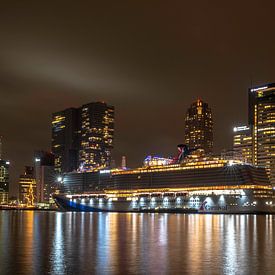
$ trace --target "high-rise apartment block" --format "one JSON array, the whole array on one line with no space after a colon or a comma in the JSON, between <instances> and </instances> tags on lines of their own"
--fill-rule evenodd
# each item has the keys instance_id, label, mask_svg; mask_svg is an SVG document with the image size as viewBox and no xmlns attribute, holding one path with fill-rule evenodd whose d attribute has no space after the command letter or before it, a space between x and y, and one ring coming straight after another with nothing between
<instances>
[{"instance_id":1,"label":"high-rise apartment block","mask_svg":"<svg viewBox=\"0 0 275 275\"><path fill-rule=\"evenodd\" d=\"M185 142L187 146L191 149L204 149L206 154L211 154L213 150L213 125L211 109L209 108L208 104L199 99L193 103L187 111L185 121Z\"/></svg>"},{"instance_id":2,"label":"high-rise apartment block","mask_svg":"<svg viewBox=\"0 0 275 275\"><path fill-rule=\"evenodd\" d=\"M10 165L9 161L8 161L1 159L0 160L0 204L6 203L8 202L9 190L9 165Z\"/></svg>"},{"instance_id":3,"label":"high-rise apartment block","mask_svg":"<svg viewBox=\"0 0 275 275\"><path fill-rule=\"evenodd\" d=\"M110 166L111 156L111 149L113 148L114 126L114 107L108 105L104 102L96 102L92 103L86 104L79 108L72 108L59 112L53 114L52 127L52 151L55 156L55 170L60 173L69 172L79 169L85 171Z\"/></svg>"},{"instance_id":4,"label":"high-rise apartment block","mask_svg":"<svg viewBox=\"0 0 275 275\"><path fill-rule=\"evenodd\" d=\"M246 126L240 126L238 127L234 127L233 132L234 130L233 145L234 158L237 159L244 161L244 162L252 164L253 163L253 159L252 132L252 127Z\"/></svg>"},{"instance_id":5,"label":"high-rise apartment block","mask_svg":"<svg viewBox=\"0 0 275 275\"><path fill-rule=\"evenodd\" d=\"M274 83L261 86L250 88L248 92L249 94L249 124L252 125L253 155L253 164L260 166L266 167L269 176L271 181L272 185L275 186L275 83Z\"/></svg>"}]
</instances>

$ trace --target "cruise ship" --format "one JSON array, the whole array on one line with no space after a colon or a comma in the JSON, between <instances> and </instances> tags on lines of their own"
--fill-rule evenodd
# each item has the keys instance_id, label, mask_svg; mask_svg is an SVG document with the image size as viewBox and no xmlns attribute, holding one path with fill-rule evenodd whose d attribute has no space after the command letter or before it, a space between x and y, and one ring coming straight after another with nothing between
<instances>
[{"instance_id":1,"label":"cruise ship","mask_svg":"<svg viewBox=\"0 0 275 275\"><path fill-rule=\"evenodd\" d=\"M275 208L272 188L264 168L255 166L236 160L231 160L213 157L206 157L200 152L193 152L186 154L185 147L180 146L181 154L175 159L169 159L153 157L147 157L142 167L135 169L106 169L88 172L77 172L65 174L61 181L61 194L55 194L54 198L60 209L74 211L109 212L159 212L184 213L275 213Z\"/></svg>"}]
</instances>

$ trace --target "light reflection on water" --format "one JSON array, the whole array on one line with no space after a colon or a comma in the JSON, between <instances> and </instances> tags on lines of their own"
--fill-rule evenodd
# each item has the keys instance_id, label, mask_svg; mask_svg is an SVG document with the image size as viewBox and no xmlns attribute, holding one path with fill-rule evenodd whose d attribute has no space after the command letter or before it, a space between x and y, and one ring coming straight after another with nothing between
<instances>
[{"instance_id":1,"label":"light reflection on water","mask_svg":"<svg viewBox=\"0 0 275 275\"><path fill-rule=\"evenodd\" d=\"M191 214L187 215L179 214L137 214L53 212L11 211L0 211L0 274L77 274L81 273L116 274L150 273L159 274L171 273L222 274L275 274L275 241L274 236L275 216L267 215L201 215Z\"/></svg>"}]
</instances>

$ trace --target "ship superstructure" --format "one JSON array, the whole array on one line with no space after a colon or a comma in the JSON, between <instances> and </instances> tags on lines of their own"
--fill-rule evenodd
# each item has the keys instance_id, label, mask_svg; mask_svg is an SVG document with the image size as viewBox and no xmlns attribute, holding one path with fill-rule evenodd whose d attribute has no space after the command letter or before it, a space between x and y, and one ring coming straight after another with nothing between
<instances>
[{"instance_id":1,"label":"ship superstructure","mask_svg":"<svg viewBox=\"0 0 275 275\"><path fill-rule=\"evenodd\" d=\"M201 154L193 153L182 159L183 150L179 156L182 160L177 163L174 159L145 160L143 168L124 170L120 169L102 170L85 173L71 173L64 175L62 182L62 195L56 196L57 204L66 209L88 211L149 212L204 212L241 213L272 212L273 208L272 189L267 177L265 169L234 160L228 160L211 157L206 157Z\"/></svg>"}]
</instances>

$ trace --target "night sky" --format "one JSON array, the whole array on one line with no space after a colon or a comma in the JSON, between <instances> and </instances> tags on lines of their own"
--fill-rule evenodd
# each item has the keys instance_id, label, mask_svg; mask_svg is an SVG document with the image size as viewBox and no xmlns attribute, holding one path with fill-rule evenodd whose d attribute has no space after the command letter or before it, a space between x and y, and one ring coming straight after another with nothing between
<instances>
[{"instance_id":1,"label":"night sky","mask_svg":"<svg viewBox=\"0 0 275 275\"><path fill-rule=\"evenodd\" d=\"M93 101L104 101L115 106L115 145L114 154L117 164L120 164L121 156L126 154L129 167L139 165L147 154L170 155L176 151L176 145L183 142L185 112L189 105L199 97L208 103L212 109L214 121L214 148L216 153L232 146L232 126L247 122L247 90L251 84L256 85L275 81L275 23L274 19L275 1L75 1L2 1L0 9L0 133L4 139L4 158L11 160L12 191L15 193L18 175L23 171L23 166L32 164L34 149L50 150L51 137L51 113L70 107L77 107Z\"/></svg>"}]
</instances>

